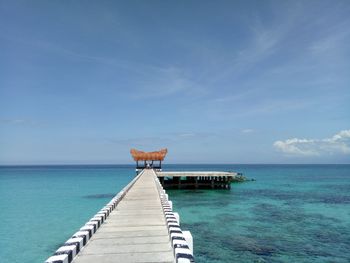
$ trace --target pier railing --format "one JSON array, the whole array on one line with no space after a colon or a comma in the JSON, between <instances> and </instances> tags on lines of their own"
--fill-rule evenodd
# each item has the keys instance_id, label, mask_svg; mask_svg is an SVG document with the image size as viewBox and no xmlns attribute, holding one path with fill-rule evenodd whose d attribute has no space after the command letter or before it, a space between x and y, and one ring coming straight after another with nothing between
<instances>
[{"instance_id":1,"label":"pier railing","mask_svg":"<svg viewBox=\"0 0 350 263\"><path fill-rule=\"evenodd\" d=\"M106 220L112 211L116 208L118 204L123 198L129 190L142 175L143 171L137 176L126 186L108 203L95 215L77 232L70 238L60 247L56 251L53 255L46 260L45 263L71 263L76 255L77 255L88 242L89 240L98 229Z\"/></svg>"},{"instance_id":2,"label":"pier railing","mask_svg":"<svg viewBox=\"0 0 350 263\"><path fill-rule=\"evenodd\" d=\"M164 189L155 173L155 178L161 201L164 214L166 220L170 238L173 249L176 262L194 262L193 249L193 239L191 233L188 231L182 231L180 227L180 219L178 214L173 211L172 202L168 200L168 195Z\"/></svg>"}]
</instances>

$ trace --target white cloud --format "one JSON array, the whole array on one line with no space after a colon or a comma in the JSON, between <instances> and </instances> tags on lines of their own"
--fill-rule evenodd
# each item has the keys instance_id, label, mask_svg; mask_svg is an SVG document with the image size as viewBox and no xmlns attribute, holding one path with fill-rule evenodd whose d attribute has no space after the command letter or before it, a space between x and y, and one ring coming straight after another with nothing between
<instances>
[{"instance_id":1,"label":"white cloud","mask_svg":"<svg viewBox=\"0 0 350 263\"><path fill-rule=\"evenodd\" d=\"M241 130L242 133L246 133L245 134L254 132L254 130L252 129L245 129Z\"/></svg>"},{"instance_id":2,"label":"white cloud","mask_svg":"<svg viewBox=\"0 0 350 263\"><path fill-rule=\"evenodd\" d=\"M274 142L274 146L277 150L290 155L316 156L327 154L350 154L350 130L343 130L329 138L321 139L300 139L296 138L288 139L284 141L278 141Z\"/></svg>"}]
</instances>

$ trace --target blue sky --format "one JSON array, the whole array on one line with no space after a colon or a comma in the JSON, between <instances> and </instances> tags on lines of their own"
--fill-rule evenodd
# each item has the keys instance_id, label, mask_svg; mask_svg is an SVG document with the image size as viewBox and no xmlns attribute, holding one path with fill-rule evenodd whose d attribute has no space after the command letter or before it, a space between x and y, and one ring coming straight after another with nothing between
<instances>
[{"instance_id":1,"label":"blue sky","mask_svg":"<svg viewBox=\"0 0 350 263\"><path fill-rule=\"evenodd\" d=\"M129 148L134 147L144 150L154 150L164 147L169 148L168 163L350 163L350 1L29 1L0 1L0 164L119 163L130 163Z\"/></svg>"}]
</instances>

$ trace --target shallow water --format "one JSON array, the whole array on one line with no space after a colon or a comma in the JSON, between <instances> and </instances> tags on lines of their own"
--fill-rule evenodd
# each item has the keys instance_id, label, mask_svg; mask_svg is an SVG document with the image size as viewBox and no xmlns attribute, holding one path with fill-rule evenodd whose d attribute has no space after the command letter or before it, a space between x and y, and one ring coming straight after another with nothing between
<instances>
[{"instance_id":1,"label":"shallow water","mask_svg":"<svg viewBox=\"0 0 350 263\"><path fill-rule=\"evenodd\" d=\"M233 184L231 190L175 190L167 191L174 204L174 210L180 213L182 229L191 231L194 238L195 262L350 262L350 165L168 165L164 169L173 170L233 170L242 172L248 177L257 181L237 184ZM134 166L74 166L44 167L0 167L0 207L3 221L0 227L0 254L1 262L42 262L49 256L134 177Z\"/></svg>"},{"instance_id":2,"label":"shallow water","mask_svg":"<svg viewBox=\"0 0 350 263\"><path fill-rule=\"evenodd\" d=\"M131 167L89 166L75 166L46 167L5 168L0 168L0 209L2 217L2 224L0 224L0 262L42 262L48 257L62 244L69 238L111 199L113 195L122 189L134 176L134 171Z\"/></svg>"},{"instance_id":3,"label":"shallow water","mask_svg":"<svg viewBox=\"0 0 350 263\"><path fill-rule=\"evenodd\" d=\"M169 191L170 196L174 203L174 210L179 211L182 223L182 228L190 230L194 238L196 262L350 262L350 166L265 166L250 166L236 165L227 168L244 172L246 176L258 180L253 182L233 184L231 191L209 190L202 190L195 193L188 191Z\"/></svg>"}]
</instances>

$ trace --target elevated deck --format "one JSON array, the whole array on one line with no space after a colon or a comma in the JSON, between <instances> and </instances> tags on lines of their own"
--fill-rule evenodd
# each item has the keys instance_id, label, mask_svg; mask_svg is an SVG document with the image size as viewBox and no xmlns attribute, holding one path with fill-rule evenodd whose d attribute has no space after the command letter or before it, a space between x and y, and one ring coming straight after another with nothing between
<instances>
[{"instance_id":1,"label":"elevated deck","mask_svg":"<svg viewBox=\"0 0 350 263\"><path fill-rule=\"evenodd\" d=\"M230 172L208 171L167 171L165 172L157 172L157 175L163 187L167 189L185 189L192 188L196 189L200 188L221 189L230 189L230 185L232 181L234 181L235 177L239 175L238 173Z\"/></svg>"},{"instance_id":2,"label":"elevated deck","mask_svg":"<svg viewBox=\"0 0 350 263\"><path fill-rule=\"evenodd\" d=\"M90 263L99 262L103 263L116 262L167 262L172 263L175 261L172 247L169 237L167 225L164 215L160 198L152 170L145 170L144 172L128 192L98 231L90 240L86 247L80 252L73 262L76 263Z\"/></svg>"},{"instance_id":3,"label":"elevated deck","mask_svg":"<svg viewBox=\"0 0 350 263\"><path fill-rule=\"evenodd\" d=\"M222 177L224 176L233 177L238 175L238 173L232 172L211 171L163 171L161 172L157 172L157 176L160 177L196 177L203 176Z\"/></svg>"}]
</instances>

